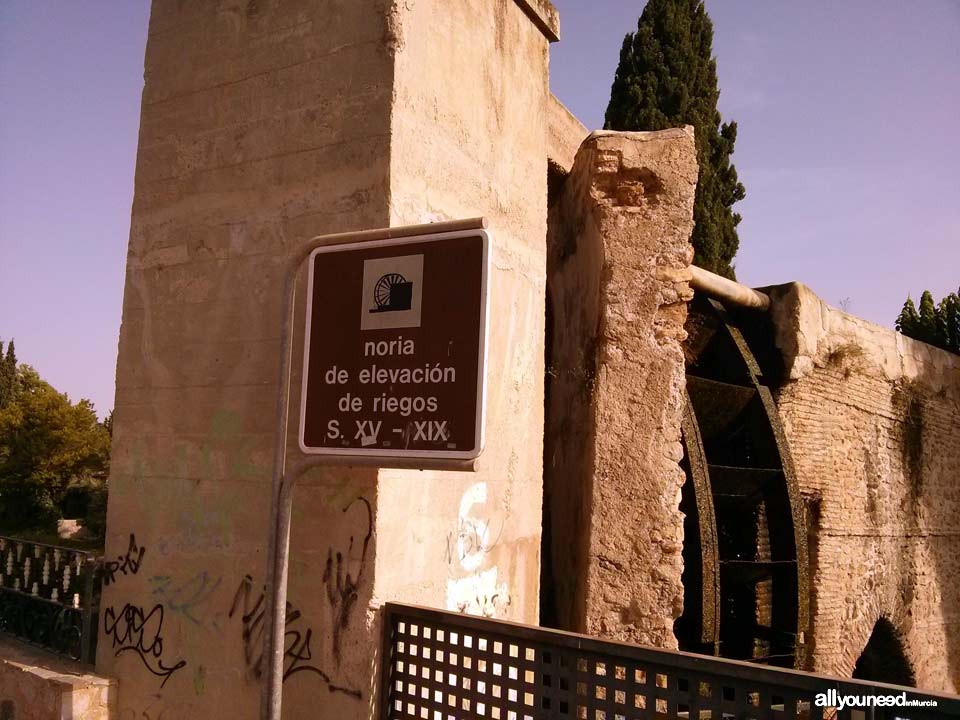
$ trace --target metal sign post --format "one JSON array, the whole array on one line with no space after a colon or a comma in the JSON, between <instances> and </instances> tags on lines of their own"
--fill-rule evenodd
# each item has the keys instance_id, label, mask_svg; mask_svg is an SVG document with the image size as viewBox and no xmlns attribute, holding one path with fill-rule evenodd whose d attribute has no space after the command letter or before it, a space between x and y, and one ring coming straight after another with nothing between
<instances>
[{"instance_id":1,"label":"metal sign post","mask_svg":"<svg viewBox=\"0 0 960 720\"><path fill-rule=\"evenodd\" d=\"M294 487L305 471L318 465L470 470L483 448L485 407L486 329L488 310L489 241L483 217L469 220L315 237L293 255L285 273L269 540L267 554L263 684L261 700L261 720L280 720L281 708L290 529ZM288 470L286 464L294 310L297 274L309 258L308 298L298 439L303 457Z\"/></svg>"}]
</instances>

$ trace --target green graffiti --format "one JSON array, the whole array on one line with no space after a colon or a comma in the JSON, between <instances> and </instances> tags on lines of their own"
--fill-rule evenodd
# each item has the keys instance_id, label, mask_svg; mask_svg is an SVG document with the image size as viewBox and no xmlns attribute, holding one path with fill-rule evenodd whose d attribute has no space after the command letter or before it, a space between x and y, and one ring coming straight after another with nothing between
<instances>
[{"instance_id":1,"label":"green graffiti","mask_svg":"<svg viewBox=\"0 0 960 720\"><path fill-rule=\"evenodd\" d=\"M205 683L206 671L204 665L200 665L194 670L193 683L195 692L197 696L201 696L205 689Z\"/></svg>"},{"instance_id":2,"label":"green graffiti","mask_svg":"<svg viewBox=\"0 0 960 720\"><path fill-rule=\"evenodd\" d=\"M210 424L210 432L213 437L220 440L227 440L240 434L242 427L242 419L237 412L226 410L219 410L212 418Z\"/></svg>"}]
</instances>

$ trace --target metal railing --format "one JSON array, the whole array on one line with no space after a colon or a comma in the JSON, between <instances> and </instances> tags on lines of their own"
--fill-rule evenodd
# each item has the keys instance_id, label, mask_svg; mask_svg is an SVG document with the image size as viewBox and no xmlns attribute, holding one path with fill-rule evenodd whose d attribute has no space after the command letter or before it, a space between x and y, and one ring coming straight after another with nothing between
<instances>
[{"instance_id":1,"label":"metal railing","mask_svg":"<svg viewBox=\"0 0 960 720\"><path fill-rule=\"evenodd\" d=\"M27 541L12 537L0 536L0 631L54 653L91 665L95 658L100 587L100 560L91 553L68 548Z\"/></svg>"},{"instance_id":2,"label":"metal railing","mask_svg":"<svg viewBox=\"0 0 960 720\"><path fill-rule=\"evenodd\" d=\"M842 679L680 652L666 651L607 641L575 634L411 606L388 603L384 608L380 719L387 720L536 720L568 718L579 720L625 720L673 718L724 720L767 720L772 718L905 719L960 718L960 698L885 684ZM876 703L877 698L890 696L900 705L876 707L848 707L851 701Z\"/></svg>"}]
</instances>

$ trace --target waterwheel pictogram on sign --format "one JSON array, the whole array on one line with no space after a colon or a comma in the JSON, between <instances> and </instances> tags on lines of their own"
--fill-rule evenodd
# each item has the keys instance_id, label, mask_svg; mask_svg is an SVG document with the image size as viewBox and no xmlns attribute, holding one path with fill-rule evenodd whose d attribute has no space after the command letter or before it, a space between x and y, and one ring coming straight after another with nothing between
<instances>
[{"instance_id":1,"label":"waterwheel pictogram on sign","mask_svg":"<svg viewBox=\"0 0 960 720\"><path fill-rule=\"evenodd\" d=\"M413 283L407 281L405 277L398 273L389 273L382 276L377 282L374 288L374 301L376 306L370 309L370 313L407 311L411 309L413 293Z\"/></svg>"}]
</instances>

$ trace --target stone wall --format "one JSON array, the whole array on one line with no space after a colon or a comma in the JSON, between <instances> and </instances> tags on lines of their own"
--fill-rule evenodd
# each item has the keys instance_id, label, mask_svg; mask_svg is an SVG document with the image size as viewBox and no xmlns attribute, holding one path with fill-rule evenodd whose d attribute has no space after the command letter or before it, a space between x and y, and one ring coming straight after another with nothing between
<instances>
[{"instance_id":1,"label":"stone wall","mask_svg":"<svg viewBox=\"0 0 960 720\"><path fill-rule=\"evenodd\" d=\"M70 662L4 636L0 641L0 720L113 720L116 716L117 681L81 671L77 663Z\"/></svg>"},{"instance_id":2,"label":"stone wall","mask_svg":"<svg viewBox=\"0 0 960 720\"><path fill-rule=\"evenodd\" d=\"M154 0L151 17L118 365L107 541L111 571L103 597L97 669L119 679L119 719L258 716L264 579L284 259L311 236L464 216L489 217L493 259L487 447L476 474L338 468L312 472L298 489L292 530L284 717L367 718L375 705L378 603L397 599L527 621L537 620L542 441L543 313L545 287L547 38L541 27L557 20L549 3L358 0L185 3ZM295 453L296 421L292 421L288 446ZM301 376L295 352L294 387Z\"/></svg>"},{"instance_id":3,"label":"stone wall","mask_svg":"<svg viewBox=\"0 0 960 720\"><path fill-rule=\"evenodd\" d=\"M682 611L681 560L683 517L678 509L682 484L680 430L684 382L683 329L690 289L692 210L697 175L693 131L689 128L647 133L593 133L581 146L571 171L551 208L548 264L549 380L545 466L551 572L545 594L553 606L545 609L544 618L562 628L659 647L676 648L672 624Z\"/></svg>"},{"instance_id":4,"label":"stone wall","mask_svg":"<svg viewBox=\"0 0 960 720\"><path fill-rule=\"evenodd\" d=\"M956 693L960 684L960 474L960 358L829 307L803 285L793 284L771 289L777 345L783 355L787 377L776 398L795 463L799 484L808 506L812 595L810 648L814 670L849 677L879 618L887 618L899 632L919 687Z\"/></svg>"}]
</instances>

